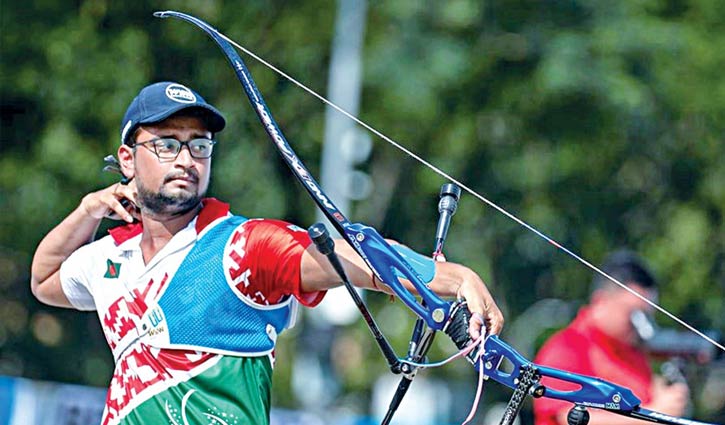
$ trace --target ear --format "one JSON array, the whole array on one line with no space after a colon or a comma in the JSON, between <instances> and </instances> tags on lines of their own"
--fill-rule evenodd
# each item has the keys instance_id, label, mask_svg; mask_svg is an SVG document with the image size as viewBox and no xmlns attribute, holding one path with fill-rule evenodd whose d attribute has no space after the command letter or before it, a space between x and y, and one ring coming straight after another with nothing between
<instances>
[{"instance_id":1,"label":"ear","mask_svg":"<svg viewBox=\"0 0 725 425\"><path fill-rule=\"evenodd\" d=\"M117 153L122 172L126 178L131 179L135 178L135 165L133 152L133 148L123 143L119 148Z\"/></svg>"}]
</instances>

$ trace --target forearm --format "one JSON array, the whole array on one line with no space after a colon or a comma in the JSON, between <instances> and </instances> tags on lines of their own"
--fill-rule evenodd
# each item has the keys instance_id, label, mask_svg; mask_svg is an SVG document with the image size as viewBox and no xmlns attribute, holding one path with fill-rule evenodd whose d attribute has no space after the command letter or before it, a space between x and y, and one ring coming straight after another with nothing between
<instances>
[{"instance_id":1,"label":"forearm","mask_svg":"<svg viewBox=\"0 0 725 425\"><path fill-rule=\"evenodd\" d=\"M344 240L338 239L335 245L335 250L342 263L351 282L355 286L367 289L371 289L388 293L393 293L389 286L375 277L369 267L356 251ZM470 269L453 263L430 263L435 265L435 270L431 269L428 275L428 271L418 270L425 278L433 280L423 282L436 294L443 297L451 297L456 295L463 282L476 275ZM412 283L400 277L399 282L412 293L417 294L417 290ZM392 240L386 240L397 249L403 246Z\"/></svg>"},{"instance_id":2,"label":"forearm","mask_svg":"<svg viewBox=\"0 0 725 425\"><path fill-rule=\"evenodd\" d=\"M59 270L61 263L77 249L91 241L97 230L101 220L88 214L82 202L77 208L43 238L36 250L31 267L31 286L33 290L38 285L46 280Z\"/></svg>"},{"instance_id":3,"label":"forearm","mask_svg":"<svg viewBox=\"0 0 725 425\"><path fill-rule=\"evenodd\" d=\"M435 263L435 273L432 281L428 283L429 288L441 297L450 297L455 296L465 299L471 312L478 315L478 320L475 324L472 319L471 335L476 339L484 325L487 332L498 334L503 327L504 319L493 298L484 283L477 274L467 267L458 264L456 263ZM302 284L305 291L318 291L340 285L340 280L328 261L314 246L309 246L303 257L302 266ZM374 278L369 268L352 247L342 241L338 241L335 246L335 250L343 265L351 283L356 286L391 293L391 288ZM413 285L408 281L401 279L401 283L409 290L415 292Z\"/></svg>"},{"instance_id":4,"label":"forearm","mask_svg":"<svg viewBox=\"0 0 725 425\"><path fill-rule=\"evenodd\" d=\"M477 275L470 269L459 264L446 262L436 262L436 271L434 279L427 286L440 296L449 297L458 296L464 282L480 281ZM479 283L483 286L483 281Z\"/></svg>"},{"instance_id":5,"label":"forearm","mask_svg":"<svg viewBox=\"0 0 725 425\"><path fill-rule=\"evenodd\" d=\"M357 287L375 290L391 294L394 293L390 287L375 277L369 267L356 251L344 240L338 238L335 242L335 252L344 268L350 283ZM314 267L305 268L308 272L303 279L306 289L323 290L341 285L339 277L325 257L318 252L314 246L310 246L306 252L313 261ZM429 283L432 290L442 296L454 296L462 281L462 275L459 270L450 267L444 266L445 272L436 274L435 278ZM417 294L414 286L408 281L400 278L400 283L412 293ZM394 244L394 241L387 241Z\"/></svg>"}]
</instances>

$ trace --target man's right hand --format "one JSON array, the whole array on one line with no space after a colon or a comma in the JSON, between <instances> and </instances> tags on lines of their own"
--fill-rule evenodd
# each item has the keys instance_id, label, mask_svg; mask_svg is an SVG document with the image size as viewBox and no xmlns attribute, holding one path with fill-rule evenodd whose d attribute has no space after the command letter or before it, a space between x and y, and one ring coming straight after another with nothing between
<instances>
[{"instance_id":1,"label":"man's right hand","mask_svg":"<svg viewBox=\"0 0 725 425\"><path fill-rule=\"evenodd\" d=\"M136 185L133 179L128 185L117 183L101 190L90 193L83 198L81 202L81 208L90 216L97 219L108 218L116 220L122 219L130 223L135 218L140 218L139 211L136 203L137 195ZM128 201L128 205L124 208L122 202L124 199Z\"/></svg>"}]
</instances>

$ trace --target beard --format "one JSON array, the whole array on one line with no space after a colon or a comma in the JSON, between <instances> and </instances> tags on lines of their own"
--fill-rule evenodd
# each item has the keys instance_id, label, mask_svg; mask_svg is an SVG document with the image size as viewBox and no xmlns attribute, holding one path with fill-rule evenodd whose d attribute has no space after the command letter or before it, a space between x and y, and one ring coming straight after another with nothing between
<instances>
[{"instance_id":1,"label":"beard","mask_svg":"<svg viewBox=\"0 0 725 425\"><path fill-rule=\"evenodd\" d=\"M205 195L205 191L200 193L198 189L199 177L196 170L190 169L183 173L178 172L167 175L158 190L154 191L143 184L139 178L136 182L137 194L137 200L142 210L157 216L181 215L191 210L199 205L203 196ZM166 184L181 176L185 176L193 181L196 190L185 189L176 191L173 194L169 189Z\"/></svg>"}]
</instances>

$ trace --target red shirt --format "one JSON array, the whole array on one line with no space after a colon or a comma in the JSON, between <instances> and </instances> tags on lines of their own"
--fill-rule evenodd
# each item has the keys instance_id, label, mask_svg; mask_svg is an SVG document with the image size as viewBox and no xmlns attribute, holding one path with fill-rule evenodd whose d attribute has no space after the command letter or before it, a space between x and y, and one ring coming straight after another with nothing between
<instances>
[{"instance_id":1,"label":"red shirt","mask_svg":"<svg viewBox=\"0 0 725 425\"><path fill-rule=\"evenodd\" d=\"M535 363L589 376L597 377L628 388L645 404L650 401L651 396L652 372L646 355L635 347L609 336L596 327L590 318L589 309L585 307L581 309L573 322L550 338L543 346L535 358ZM573 405L569 402L545 398L534 399L535 425L554 425L559 424L556 419L560 412L569 410ZM541 382L546 386L561 390L578 390L578 385L544 377Z\"/></svg>"}]
</instances>

